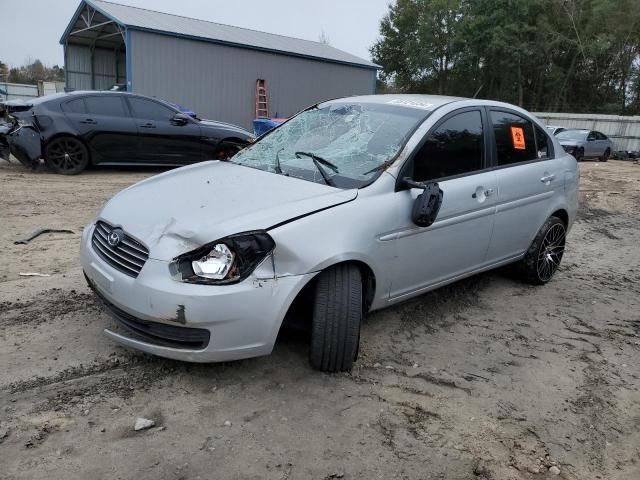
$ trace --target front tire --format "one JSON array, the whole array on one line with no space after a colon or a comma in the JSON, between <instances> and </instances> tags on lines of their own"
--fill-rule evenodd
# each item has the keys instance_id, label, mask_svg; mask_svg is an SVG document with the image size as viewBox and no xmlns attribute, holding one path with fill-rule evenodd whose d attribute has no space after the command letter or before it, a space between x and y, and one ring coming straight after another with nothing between
<instances>
[{"instance_id":1,"label":"front tire","mask_svg":"<svg viewBox=\"0 0 640 480\"><path fill-rule=\"evenodd\" d=\"M310 354L309 358L312 368L327 372L347 371L351 369L356 358L358 351L361 324L363 316L363 289L361 272L355 265L341 264L330 268L319 274L314 298Z\"/></svg>"},{"instance_id":2,"label":"front tire","mask_svg":"<svg viewBox=\"0 0 640 480\"><path fill-rule=\"evenodd\" d=\"M557 217L551 216L543 225L540 229L523 259L516 264L517 271L521 279L528 283L536 285L543 285L550 281L559 266L563 256L565 246L566 234L566 227L563 221Z\"/></svg>"},{"instance_id":3,"label":"front tire","mask_svg":"<svg viewBox=\"0 0 640 480\"><path fill-rule=\"evenodd\" d=\"M581 147L577 152L575 157L577 162L579 162L583 161L584 157L584 151Z\"/></svg>"},{"instance_id":4,"label":"front tire","mask_svg":"<svg viewBox=\"0 0 640 480\"><path fill-rule=\"evenodd\" d=\"M89 153L87 148L79 139L68 136L55 138L46 145L44 152L45 164L53 172L66 175L74 175L83 171L89 163Z\"/></svg>"}]
</instances>

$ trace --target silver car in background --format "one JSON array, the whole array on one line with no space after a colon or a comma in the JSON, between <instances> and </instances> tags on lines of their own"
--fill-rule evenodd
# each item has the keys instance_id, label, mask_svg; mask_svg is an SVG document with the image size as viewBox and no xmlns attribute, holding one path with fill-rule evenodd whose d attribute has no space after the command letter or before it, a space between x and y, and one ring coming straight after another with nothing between
<instances>
[{"instance_id":1,"label":"silver car in background","mask_svg":"<svg viewBox=\"0 0 640 480\"><path fill-rule=\"evenodd\" d=\"M608 137L600 132L581 129L568 129L556 134L556 137L564 149L579 161L588 158L596 159L600 161L606 162L609 158L613 149L612 143Z\"/></svg>"},{"instance_id":2,"label":"silver car in background","mask_svg":"<svg viewBox=\"0 0 640 480\"><path fill-rule=\"evenodd\" d=\"M283 322L304 322L311 334L309 356L312 367L328 372L349 370L357 357L362 319L366 314L480 272L513 262L522 280L539 285L550 281L563 257L566 235L576 217L579 175L576 160L566 153L540 122L522 109L505 103L438 96L384 95L337 99L315 105L293 117L229 160L201 163L151 177L117 194L82 233L81 263L89 284L121 326L104 330L114 341L155 355L195 362L225 361L270 354Z\"/></svg>"}]
</instances>

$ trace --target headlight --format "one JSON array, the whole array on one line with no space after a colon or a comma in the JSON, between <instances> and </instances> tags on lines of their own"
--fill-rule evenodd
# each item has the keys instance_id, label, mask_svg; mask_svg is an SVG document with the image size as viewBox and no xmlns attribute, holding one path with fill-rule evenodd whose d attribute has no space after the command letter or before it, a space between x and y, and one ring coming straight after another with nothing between
<instances>
[{"instance_id":1,"label":"headlight","mask_svg":"<svg viewBox=\"0 0 640 480\"><path fill-rule=\"evenodd\" d=\"M229 236L205 245L193 251L177 257L170 265L170 271L173 277L181 281L189 283L214 284L228 284L237 283L248 277L255 269L275 248L275 242L265 231L252 231Z\"/></svg>"},{"instance_id":2,"label":"headlight","mask_svg":"<svg viewBox=\"0 0 640 480\"><path fill-rule=\"evenodd\" d=\"M215 245L210 252L198 260L191 261L194 274L200 277L217 280L223 280L229 272L233 264L235 258L234 254L225 243L220 243Z\"/></svg>"}]
</instances>

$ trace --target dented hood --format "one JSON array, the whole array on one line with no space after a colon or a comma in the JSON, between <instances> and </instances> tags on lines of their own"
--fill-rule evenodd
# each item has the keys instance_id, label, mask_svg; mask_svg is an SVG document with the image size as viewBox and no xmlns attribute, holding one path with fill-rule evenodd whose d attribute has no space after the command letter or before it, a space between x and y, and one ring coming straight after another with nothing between
<instances>
[{"instance_id":1,"label":"dented hood","mask_svg":"<svg viewBox=\"0 0 640 480\"><path fill-rule=\"evenodd\" d=\"M151 258L168 261L200 246L232 234L253 230L268 229L273 226L303 215L353 200L357 197L357 190L343 190L329 186L263 171L226 162L213 161L196 164L152 177L122 191L106 204L99 217L112 225L121 227L130 235L145 244L149 249Z\"/></svg>"}]
</instances>

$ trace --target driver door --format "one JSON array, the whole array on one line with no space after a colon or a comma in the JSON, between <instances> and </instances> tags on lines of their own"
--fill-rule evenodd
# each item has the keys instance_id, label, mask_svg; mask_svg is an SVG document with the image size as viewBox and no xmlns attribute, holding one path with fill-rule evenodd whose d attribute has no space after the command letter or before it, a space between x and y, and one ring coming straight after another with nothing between
<instances>
[{"instance_id":1,"label":"driver door","mask_svg":"<svg viewBox=\"0 0 640 480\"><path fill-rule=\"evenodd\" d=\"M138 139L138 158L144 163L163 165L182 165L205 160L200 127L194 119L183 125L175 125L171 120L176 112L165 105L150 99L131 96L127 97L137 129Z\"/></svg>"},{"instance_id":2,"label":"driver door","mask_svg":"<svg viewBox=\"0 0 640 480\"><path fill-rule=\"evenodd\" d=\"M485 137L486 125L485 114L480 108L456 110L443 118L427 135L403 171L403 176L410 176L417 182L437 181L443 193L443 202L435 222L428 227L418 227L411 221L411 214L414 203L421 190L404 188L396 193L399 222L396 229L385 237L393 238L396 245L396 260L393 264L394 272L390 295L390 301L398 300L430 289L484 266L492 234L497 193L495 172L487 169L488 150Z\"/></svg>"}]
</instances>

